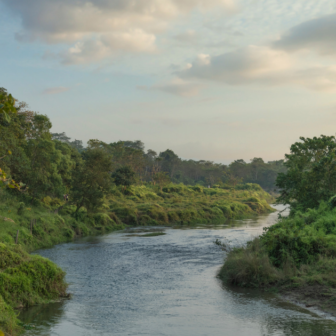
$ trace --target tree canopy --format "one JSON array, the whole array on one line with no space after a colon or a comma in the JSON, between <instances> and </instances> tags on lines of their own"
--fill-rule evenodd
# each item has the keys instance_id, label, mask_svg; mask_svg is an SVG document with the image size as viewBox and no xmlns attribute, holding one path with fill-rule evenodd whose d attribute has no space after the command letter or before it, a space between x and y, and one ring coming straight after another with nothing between
<instances>
[{"instance_id":1,"label":"tree canopy","mask_svg":"<svg viewBox=\"0 0 336 336\"><path fill-rule=\"evenodd\" d=\"M331 196L336 195L336 141L334 136L329 136L321 135L320 137L308 138L300 137L301 142L297 142L292 145L290 149L290 154L286 155L285 167L288 169L286 173L280 173L277 178L276 183L281 192L278 202L285 204L289 204L293 210L304 210L308 208L316 208L322 200L328 201Z\"/></svg>"}]
</instances>

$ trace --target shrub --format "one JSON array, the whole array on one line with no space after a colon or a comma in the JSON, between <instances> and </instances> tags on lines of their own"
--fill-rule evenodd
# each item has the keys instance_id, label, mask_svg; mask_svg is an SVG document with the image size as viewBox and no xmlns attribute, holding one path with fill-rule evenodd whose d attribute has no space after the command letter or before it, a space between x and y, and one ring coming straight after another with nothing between
<instances>
[{"instance_id":1,"label":"shrub","mask_svg":"<svg viewBox=\"0 0 336 336\"><path fill-rule=\"evenodd\" d=\"M258 238L256 238L246 246L238 248L235 248L228 253L225 263L220 272L219 275L222 279L231 284L252 287L258 287L271 284L276 282L283 278L282 272L273 266L266 252L263 248Z\"/></svg>"}]
</instances>

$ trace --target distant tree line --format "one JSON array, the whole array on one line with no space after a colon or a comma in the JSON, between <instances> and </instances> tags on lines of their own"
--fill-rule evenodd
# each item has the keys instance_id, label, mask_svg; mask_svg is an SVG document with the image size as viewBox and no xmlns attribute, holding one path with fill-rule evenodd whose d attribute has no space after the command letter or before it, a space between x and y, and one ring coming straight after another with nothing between
<instances>
[{"instance_id":1,"label":"distant tree line","mask_svg":"<svg viewBox=\"0 0 336 336\"><path fill-rule=\"evenodd\" d=\"M72 140L64 133L51 133L52 124L48 117L29 110L27 104L15 100L4 88L0 88L0 153L1 183L9 185L10 180L24 183L27 197L34 201L49 197L62 199L63 194L70 194L70 201L80 209L83 205L88 209L98 207L104 197L113 185L122 185L126 188L131 184L151 183L161 188L170 182L194 185L212 186L218 184L227 184L233 187L242 182L249 183L258 183L265 189L270 191L274 189L275 180L278 173L287 171L282 161L264 162L261 158L256 158L247 163L242 160L237 160L227 166L209 161L183 160L170 149L157 153L150 149L146 151L142 141L120 141L108 144L98 140L90 140L85 148L80 140ZM18 192L15 187L13 192ZM12 187L16 186L13 181Z\"/></svg>"},{"instance_id":2,"label":"distant tree line","mask_svg":"<svg viewBox=\"0 0 336 336\"><path fill-rule=\"evenodd\" d=\"M120 141L108 144L98 140L91 140L88 142L89 148L99 148L107 152L113 159L113 170L126 166L131 168L136 174L140 182L149 182L160 185L163 181L171 181L175 183L183 183L187 185L195 185L212 186L218 184L226 184L235 185L238 183L256 183L262 186L267 191L275 191L275 183L278 173L283 173L287 171L283 160L264 162L263 158L254 158L249 163L241 159L235 161L228 165L202 160L184 160L176 155L173 150L168 149L162 152L158 153L153 150L149 149L145 152L145 146L143 142L139 140L135 141ZM82 153L84 149L81 141L77 140L71 142L69 138L63 133L58 134L52 133L52 138L56 140L65 142Z\"/></svg>"}]
</instances>

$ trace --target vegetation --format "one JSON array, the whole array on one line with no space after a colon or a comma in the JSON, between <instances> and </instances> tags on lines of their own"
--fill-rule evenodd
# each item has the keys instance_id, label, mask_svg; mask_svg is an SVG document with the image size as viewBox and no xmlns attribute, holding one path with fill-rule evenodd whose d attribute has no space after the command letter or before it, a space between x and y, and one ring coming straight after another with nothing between
<instances>
[{"instance_id":1,"label":"vegetation","mask_svg":"<svg viewBox=\"0 0 336 336\"><path fill-rule=\"evenodd\" d=\"M228 249L228 254L220 274L223 280L234 285L267 288L271 288L284 293L289 293L309 306L316 305L331 312L336 313L336 215L336 196L330 196L335 194L333 179L335 175L335 151L336 145L334 137L321 136L320 138L307 139L301 138L302 142L294 144L291 148L291 154L286 156L287 174L280 174L277 181L281 194L277 201L292 205L290 216L286 218L280 218L277 224L265 229L263 235L249 242L245 246Z\"/></svg>"},{"instance_id":2,"label":"vegetation","mask_svg":"<svg viewBox=\"0 0 336 336\"><path fill-rule=\"evenodd\" d=\"M328 201L330 197L336 195L336 147L335 136L323 136L311 139L302 137L301 142L297 142L291 146L291 153L287 155L285 165L288 170L286 173L280 173L277 179L277 186L280 188L281 192L278 202L285 204L290 204L292 211L301 210L305 210L309 208L316 208L321 201Z\"/></svg>"},{"instance_id":3,"label":"vegetation","mask_svg":"<svg viewBox=\"0 0 336 336\"><path fill-rule=\"evenodd\" d=\"M41 303L49 302L51 300L67 296L66 291L67 286L64 280L65 273L53 263L46 259L35 255L29 255L20 245L10 246L0 243L0 315L0 322L6 331L13 335L20 330L17 318L13 308L18 308L27 307Z\"/></svg>"},{"instance_id":4,"label":"vegetation","mask_svg":"<svg viewBox=\"0 0 336 336\"><path fill-rule=\"evenodd\" d=\"M0 189L0 245L12 259L12 263L17 263L18 259L15 254L18 250L28 262L30 256L22 252L50 246L63 242L69 241L78 236L98 234L123 228L127 225L164 225L177 223L186 225L196 223L221 223L232 218L239 218L273 210L266 201L273 201L272 197L255 184L240 185L236 190L217 188L203 188L199 186L190 186L170 184L160 190L159 186L132 186L124 190L123 186L114 186L104 198L102 204L93 213L91 208L82 207L77 212L78 206L74 205L49 197L45 197L36 205L30 205L21 201L27 196L21 194L15 195L4 189ZM64 291L53 292L43 291L38 296L34 296L28 287L24 292L29 294L27 300L20 295L20 286L11 292L7 292L7 288L0 278L0 296L5 291L7 295L0 297L3 303L4 312L2 326L7 331L18 329L13 308L20 306L28 306L64 295ZM33 283L34 277L42 278L44 269L31 261L29 268L31 272L26 274L28 279L16 278L24 287L26 282ZM55 281L61 289L64 283L63 277L58 277ZM163 234L158 232L142 236L149 237ZM14 245L19 231L18 245Z\"/></svg>"},{"instance_id":5,"label":"vegetation","mask_svg":"<svg viewBox=\"0 0 336 336\"><path fill-rule=\"evenodd\" d=\"M28 110L27 104L18 102L4 89L0 88L0 268L0 307L1 313L0 326L13 335L19 328L13 309L48 301L65 296L64 273L50 262L27 254L35 249L47 247L85 235L92 235L123 228L127 225L165 225L175 223L186 225L196 223L221 223L227 220L272 211L268 203L274 199L257 184L243 182L243 178L233 174L229 167L203 161L182 161L173 151L167 150L157 155L152 149L145 153L142 141L121 141L109 144L96 140L90 140L85 148L80 140L71 141L64 133L50 133L52 124L48 117ZM266 165L261 160L258 164L252 163L258 171L255 176L261 176ZM191 182L188 185L175 182ZM193 168L195 175L190 173Z\"/></svg>"}]
</instances>

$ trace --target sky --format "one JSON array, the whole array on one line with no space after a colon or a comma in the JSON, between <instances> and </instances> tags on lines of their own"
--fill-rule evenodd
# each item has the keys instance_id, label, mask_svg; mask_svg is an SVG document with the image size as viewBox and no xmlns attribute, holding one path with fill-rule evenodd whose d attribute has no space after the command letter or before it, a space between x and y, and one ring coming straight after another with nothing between
<instances>
[{"instance_id":1,"label":"sky","mask_svg":"<svg viewBox=\"0 0 336 336\"><path fill-rule=\"evenodd\" d=\"M208 160L225 163L238 159L248 160L260 156L266 161L283 159L293 143L304 137L336 134L336 0L294 0L35 0L0 0L0 87L5 87L18 100L27 102L32 110L49 116L53 124L52 132L64 132L73 139L83 140L98 139L109 143L121 140L142 140L147 148L160 152L170 148L183 159Z\"/></svg>"}]
</instances>

